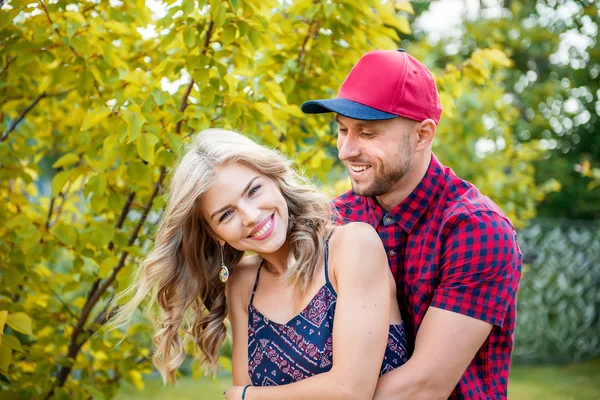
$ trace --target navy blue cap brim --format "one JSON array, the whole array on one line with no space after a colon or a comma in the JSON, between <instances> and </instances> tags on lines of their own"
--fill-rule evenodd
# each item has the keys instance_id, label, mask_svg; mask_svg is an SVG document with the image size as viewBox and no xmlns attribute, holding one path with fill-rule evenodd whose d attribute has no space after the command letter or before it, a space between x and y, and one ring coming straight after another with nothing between
<instances>
[{"instance_id":1,"label":"navy blue cap brim","mask_svg":"<svg viewBox=\"0 0 600 400\"><path fill-rule=\"evenodd\" d=\"M302 111L307 114L318 114L322 113L335 112L343 116L354 119L363 120L384 120L396 118L398 115L385 112L376 109L351 100L340 98L333 98L335 99L319 100L313 100L303 103L301 107Z\"/></svg>"}]
</instances>

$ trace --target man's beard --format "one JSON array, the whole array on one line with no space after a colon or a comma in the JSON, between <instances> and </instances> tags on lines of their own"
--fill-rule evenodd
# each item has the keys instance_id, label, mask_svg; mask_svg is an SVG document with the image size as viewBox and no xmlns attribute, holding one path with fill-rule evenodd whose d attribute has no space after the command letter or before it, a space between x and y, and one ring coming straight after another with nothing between
<instances>
[{"instance_id":1,"label":"man's beard","mask_svg":"<svg viewBox=\"0 0 600 400\"><path fill-rule=\"evenodd\" d=\"M352 189L357 195L365 197L373 197L380 196L388 192L399 182L403 179L411 169L412 165L411 155L412 151L409 140L405 140L399 147L399 154L394 163L387 165L382 165L381 170L374 170L373 173L374 177L372 183L366 187L360 188L352 182ZM370 167L375 169L375 166Z\"/></svg>"}]
</instances>

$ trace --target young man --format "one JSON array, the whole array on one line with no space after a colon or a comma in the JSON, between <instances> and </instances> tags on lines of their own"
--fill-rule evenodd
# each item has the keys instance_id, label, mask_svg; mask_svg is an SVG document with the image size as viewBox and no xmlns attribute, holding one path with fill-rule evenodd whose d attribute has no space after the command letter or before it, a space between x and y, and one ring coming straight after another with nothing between
<instances>
[{"instance_id":1,"label":"young man","mask_svg":"<svg viewBox=\"0 0 600 400\"><path fill-rule=\"evenodd\" d=\"M516 312L516 293L521 273L522 260L513 225L499 208L470 183L461 179L449 168L442 165L432 152L432 143L442 111L434 79L424 65L402 50L394 51L372 51L363 56L353 68L342 85L336 99L307 101L301 108L307 114L335 112L339 128L337 142L339 157L346 165L352 182L352 190L335 199L334 203L344 222L359 221L371 224L378 232L386 249L390 266L397 282L399 303L413 352L407 364L381 377L375 399L506 398Z\"/></svg>"}]
</instances>

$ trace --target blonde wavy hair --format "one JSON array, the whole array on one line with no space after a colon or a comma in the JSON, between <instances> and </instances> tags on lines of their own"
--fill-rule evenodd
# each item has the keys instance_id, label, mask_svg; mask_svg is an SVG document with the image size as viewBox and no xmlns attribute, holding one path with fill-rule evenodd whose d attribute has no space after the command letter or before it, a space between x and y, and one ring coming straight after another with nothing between
<instances>
[{"instance_id":1,"label":"blonde wavy hair","mask_svg":"<svg viewBox=\"0 0 600 400\"><path fill-rule=\"evenodd\" d=\"M149 299L147 310L158 316L151 318L155 326L153 362L166 384L175 382L176 371L185 359L185 352L182 331L191 335L199 351L197 355L202 367L209 370L217 367L218 351L227 336L224 321L227 316L225 286L218 277L221 264L220 244L199 211L199 200L211 187L218 167L232 163L242 163L267 176L277 184L287 204L290 217L288 268L282 280L291 289L305 290L315 276L320 258L324 251L325 240L333 225L332 208L327 198L318 192L316 187L293 170L289 161L278 152L263 146L236 132L218 129L209 129L198 133L177 162L170 182L166 209L157 230L154 247L142 263L133 284L121 297L134 295L114 316L111 325L120 326L128 324L141 303ZM233 274L244 253L226 244L223 250L223 261Z\"/></svg>"}]
</instances>

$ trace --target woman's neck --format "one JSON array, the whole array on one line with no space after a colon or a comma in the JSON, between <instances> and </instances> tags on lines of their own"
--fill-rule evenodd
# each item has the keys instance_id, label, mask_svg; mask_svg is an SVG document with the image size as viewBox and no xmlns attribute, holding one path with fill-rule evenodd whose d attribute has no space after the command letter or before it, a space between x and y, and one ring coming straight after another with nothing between
<instances>
[{"instance_id":1,"label":"woman's neck","mask_svg":"<svg viewBox=\"0 0 600 400\"><path fill-rule=\"evenodd\" d=\"M267 269L272 273L278 275L283 275L287 270L287 263L288 259L289 249L288 241L286 241L278 250L272 253L265 254L263 253L258 253L258 255L264 259Z\"/></svg>"}]
</instances>

